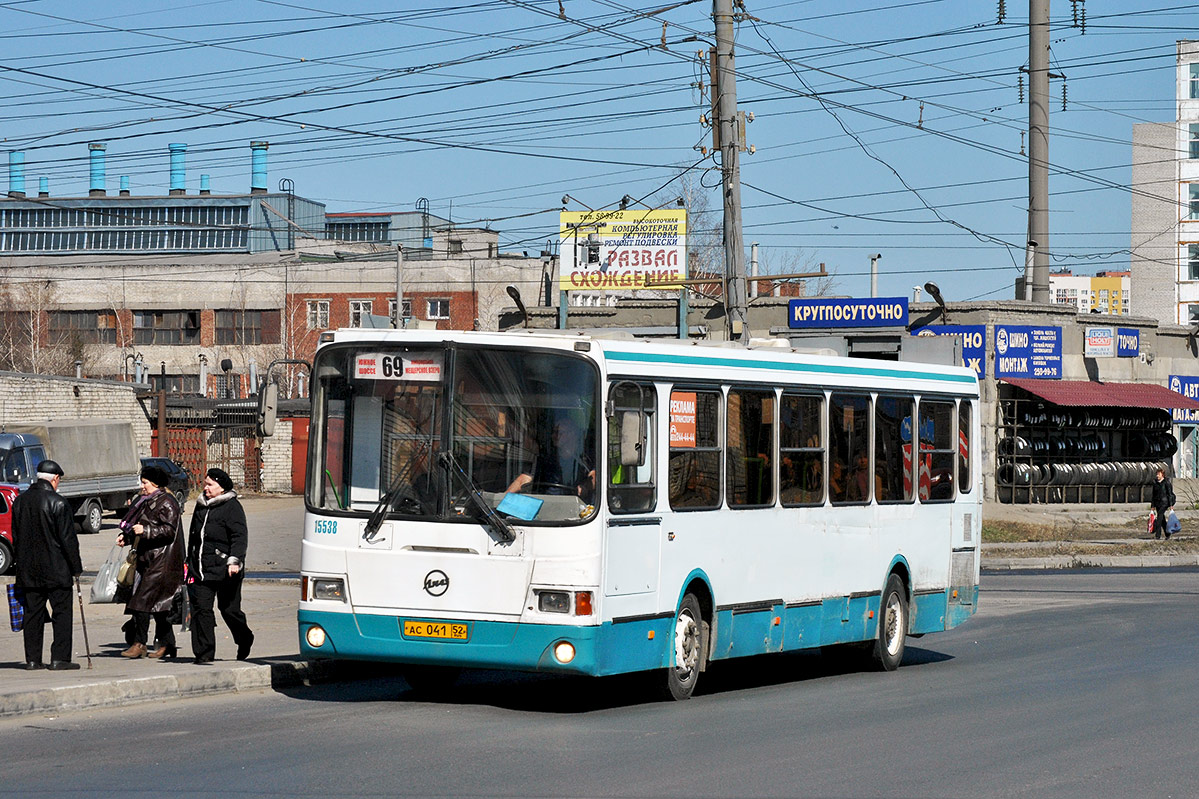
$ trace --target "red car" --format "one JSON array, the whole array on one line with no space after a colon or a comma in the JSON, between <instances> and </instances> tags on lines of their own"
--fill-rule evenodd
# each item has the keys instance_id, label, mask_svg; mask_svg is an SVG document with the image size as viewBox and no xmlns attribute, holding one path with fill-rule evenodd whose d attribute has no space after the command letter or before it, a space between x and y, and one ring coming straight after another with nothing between
<instances>
[{"instance_id":1,"label":"red car","mask_svg":"<svg viewBox=\"0 0 1199 799\"><path fill-rule=\"evenodd\" d=\"M12 505L19 493L19 487L14 485L0 484L0 575L6 574L11 570L13 563L12 534Z\"/></svg>"}]
</instances>

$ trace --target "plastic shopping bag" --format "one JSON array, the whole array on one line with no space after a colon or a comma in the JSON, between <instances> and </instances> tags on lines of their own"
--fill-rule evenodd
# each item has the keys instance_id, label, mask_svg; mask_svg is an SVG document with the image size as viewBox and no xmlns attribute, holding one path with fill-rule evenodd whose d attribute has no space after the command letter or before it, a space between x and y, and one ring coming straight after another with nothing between
<instances>
[{"instance_id":1,"label":"plastic shopping bag","mask_svg":"<svg viewBox=\"0 0 1199 799\"><path fill-rule=\"evenodd\" d=\"M92 586L90 596L90 603L113 603L116 599L118 570L125 561L130 547L113 546L106 560L99 568Z\"/></svg>"},{"instance_id":2,"label":"plastic shopping bag","mask_svg":"<svg viewBox=\"0 0 1199 799\"><path fill-rule=\"evenodd\" d=\"M1175 512L1171 510L1167 518L1166 530L1169 534L1173 535L1181 531L1181 524Z\"/></svg>"},{"instance_id":3,"label":"plastic shopping bag","mask_svg":"<svg viewBox=\"0 0 1199 799\"><path fill-rule=\"evenodd\" d=\"M1156 521L1156 510L1151 508L1148 518L1147 531L1151 536L1154 532Z\"/></svg>"}]
</instances>

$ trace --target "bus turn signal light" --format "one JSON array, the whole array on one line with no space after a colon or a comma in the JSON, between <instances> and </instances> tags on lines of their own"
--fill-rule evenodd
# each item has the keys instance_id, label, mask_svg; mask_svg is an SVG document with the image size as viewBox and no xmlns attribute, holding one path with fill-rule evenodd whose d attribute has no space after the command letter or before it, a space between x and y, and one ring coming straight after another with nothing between
<instances>
[{"instance_id":1,"label":"bus turn signal light","mask_svg":"<svg viewBox=\"0 0 1199 799\"><path fill-rule=\"evenodd\" d=\"M575 615L582 616L587 616L592 615L593 611L592 602L592 593L589 591L580 591L575 593Z\"/></svg>"}]
</instances>

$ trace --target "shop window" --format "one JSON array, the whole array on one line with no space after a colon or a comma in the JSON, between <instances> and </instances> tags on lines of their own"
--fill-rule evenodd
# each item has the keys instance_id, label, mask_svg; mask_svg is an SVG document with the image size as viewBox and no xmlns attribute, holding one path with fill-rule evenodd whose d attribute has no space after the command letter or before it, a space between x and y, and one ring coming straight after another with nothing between
<instances>
[{"instance_id":1,"label":"shop window","mask_svg":"<svg viewBox=\"0 0 1199 799\"><path fill-rule=\"evenodd\" d=\"M729 507L761 507L771 505L774 501L773 466L775 399L773 391L731 389L727 398L726 465L726 496Z\"/></svg>"},{"instance_id":2,"label":"shop window","mask_svg":"<svg viewBox=\"0 0 1199 799\"><path fill-rule=\"evenodd\" d=\"M824 444L822 418L824 399L819 395L796 395L784 394L780 404L780 498L784 506L820 505L824 500Z\"/></svg>"},{"instance_id":3,"label":"shop window","mask_svg":"<svg viewBox=\"0 0 1199 799\"><path fill-rule=\"evenodd\" d=\"M712 509L720 506L720 392L708 390L673 390L670 396L669 418L669 500L673 509Z\"/></svg>"},{"instance_id":4,"label":"shop window","mask_svg":"<svg viewBox=\"0 0 1199 799\"><path fill-rule=\"evenodd\" d=\"M828 480L829 500L834 504L869 503L871 496L871 483L869 439L870 399L868 395L861 394L833 393L829 401L829 418L830 460Z\"/></svg>"},{"instance_id":5,"label":"shop window","mask_svg":"<svg viewBox=\"0 0 1199 799\"><path fill-rule=\"evenodd\" d=\"M913 397L893 397L879 396L875 403L874 426L874 486L876 500L881 503L910 502L914 498L912 475L912 450L915 403Z\"/></svg>"},{"instance_id":6,"label":"shop window","mask_svg":"<svg viewBox=\"0 0 1199 799\"><path fill-rule=\"evenodd\" d=\"M954 405L953 401L924 401L920 403L919 428L919 438L920 446L917 478L920 498L925 502L951 501L954 496L954 481L956 448L955 444Z\"/></svg>"},{"instance_id":7,"label":"shop window","mask_svg":"<svg viewBox=\"0 0 1199 799\"><path fill-rule=\"evenodd\" d=\"M613 412L608 418L608 432L609 506L613 513L627 513L651 511L656 507L656 481L654 467L656 460L656 426L655 422L656 392L653 386L629 382L622 382L613 386L610 397ZM640 464L621 464L621 441L626 415L642 413L641 419L645 436L645 444Z\"/></svg>"}]
</instances>

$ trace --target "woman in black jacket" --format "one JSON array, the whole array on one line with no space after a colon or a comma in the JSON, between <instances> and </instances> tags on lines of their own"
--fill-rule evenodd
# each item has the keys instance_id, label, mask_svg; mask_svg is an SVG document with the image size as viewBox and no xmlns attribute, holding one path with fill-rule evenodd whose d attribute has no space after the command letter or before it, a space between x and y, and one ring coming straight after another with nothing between
<instances>
[{"instance_id":1,"label":"woman in black jacket","mask_svg":"<svg viewBox=\"0 0 1199 799\"><path fill-rule=\"evenodd\" d=\"M176 657L176 644L173 629L169 619L174 599L183 586L183 540L181 510L177 501L165 487L169 481L169 475L159 467L147 466L141 472L142 495L123 521L117 543L121 545L136 543L137 558L135 583L125 609L133 616L133 643L120 655L134 659L148 656L152 658ZM158 648L152 652L147 651L148 630L151 616L155 619Z\"/></svg>"},{"instance_id":2,"label":"woman in black jacket","mask_svg":"<svg viewBox=\"0 0 1199 799\"><path fill-rule=\"evenodd\" d=\"M1156 469L1155 480L1152 489L1151 503L1156 513L1156 518L1153 531L1155 539L1161 539L1163 532L1167 540L1171 534L1167 526L1168 514L1175 504L1176 500L1171 481L1166 477L1163 468Z\"/></svg>"},{"instance_id":3,"label":"woman in black jacket","mask_svg":"<svg viewBox=\"0 0 1199 799\"><path fill-rule=\"evenodd\" d=\"M237 660L247 660L255 638L240 607L244 560L246 555L248 535L245 513L234 491L231 477L221 469L213 468L208 471L194 509L190 529L187 560L190 599L192 607L192 646L196 664L213 663L216 650L214 600L237 646Z\"/></svg>"}]
</instances>

